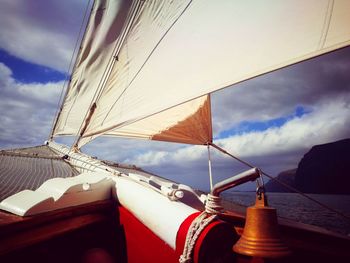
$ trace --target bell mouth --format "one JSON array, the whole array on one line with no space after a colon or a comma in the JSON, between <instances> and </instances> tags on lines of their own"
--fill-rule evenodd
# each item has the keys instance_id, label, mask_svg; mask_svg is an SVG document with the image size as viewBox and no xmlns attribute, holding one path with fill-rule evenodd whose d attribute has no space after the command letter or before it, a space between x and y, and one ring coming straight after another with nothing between
<instances>
[{"instance_id":1,"label":"bell mouth","mask_svg":"<svg viewBox=\"0 0 350 263\"><path fill-rule=\"evenodd\" d=\"M233 251L246 256L268 258L280 258L289 256L292 253L282 240L280 234L278 225L276 209L267 206L266 196L263 194L258 196L257 196L255 205L251 207L247 208L247 213L245 226L241 237L233 247Z\"/></svg>"}]
</instances>

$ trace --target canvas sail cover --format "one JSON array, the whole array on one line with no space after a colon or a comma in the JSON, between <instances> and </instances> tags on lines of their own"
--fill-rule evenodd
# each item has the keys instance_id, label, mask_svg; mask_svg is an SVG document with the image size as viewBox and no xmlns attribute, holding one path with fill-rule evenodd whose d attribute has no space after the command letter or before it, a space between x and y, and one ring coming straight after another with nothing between
<instances>
[{"instance_id":1,"label":"canvas sail cover","mask_svg":"<svg viewBox=\"0 0 350 263\"><path fill-rule=\"evenodd\" d=\"M211 127L202 128L210 124L210 105L205 107L210 99L205 95L228 86L315 56L349 45L350 41L350 1L342 0L326 0L244 1L180 0L176 1L164 0L147 0L142 2L136 12L129 11L128 19L124 21L124 30L113 32L115 40L109 43L120 43L120 48L116 51L111 48L105 50L90 31L95 26L89 26L82 49L86 49L86 43L93 43L94 50L100 50L106 58L114 58L114 62L108 69L107 74L98 73L94 71L103 65L95 52L86 55L91 64L83 68L80 64L76 66L71 84L53 135L78 135L91 107L91 94L98 94L92 101L96 105L83 132L79 146L100 135L110 135L170 140L185 138L185 143L205 143L211 140ZM105 1L104 15L100 20L100 30L110 31L102 27L115 25L103 21L115 21L108 16L116 16L115 12L108 11L111 6L126 6L121 1ZM190 122L195 128L186 131ZM125 38L121 39L120 32L125 32ZM96 19L90 19L90 24L95 23ZM131 6L136 6L135 2Z\"/></svg>"}]
</instances>

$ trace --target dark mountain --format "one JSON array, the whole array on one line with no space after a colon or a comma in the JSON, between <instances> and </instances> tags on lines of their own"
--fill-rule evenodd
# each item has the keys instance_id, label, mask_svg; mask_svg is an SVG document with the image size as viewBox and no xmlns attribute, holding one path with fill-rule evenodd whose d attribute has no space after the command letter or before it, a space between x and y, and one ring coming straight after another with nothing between
<instances>
[{"instance_id":1,"label":"dark mountain","mask_svg":"<svg viewBox=\"0 0 350 263\"><path fill-rule=\"evenodd\" d=\"M286 184L295 188L295 178L296 170L298 169L294 168L296 169L287 170L280 173L279 174L276 178L277 180L282 182ZM270 181L266 183L266 190L270 192L293 192L278 182L273 180L270 180Z\"/></svg>"},{"instance_id":2,"label":"dark mountain","mask_svg":"<svg viewBox=\"0 0 350 263\"><path fill-rule=\"evenodd\" d=\"M346 139L335 142L313 146L309 152L305 154L299 163L295 178L295 185L300 191L310 193L335 194L350 194L350 139Z\"/></svg>"},{"instance_id":3,"label":"dark mountain","mask_svg":"<svg viewBox=\"0 0 350 263\"><path fill-rule=\"evenodd\" d=\"M276 178L281 181L305 193L332 194L350 194L350 138L326 144L313 146L303 157L299 163L298 168L281 172ZM275 181L270 180L266 185L267 191L276 192L292 192L287 189Z\"/></svg>"}]
</instances>

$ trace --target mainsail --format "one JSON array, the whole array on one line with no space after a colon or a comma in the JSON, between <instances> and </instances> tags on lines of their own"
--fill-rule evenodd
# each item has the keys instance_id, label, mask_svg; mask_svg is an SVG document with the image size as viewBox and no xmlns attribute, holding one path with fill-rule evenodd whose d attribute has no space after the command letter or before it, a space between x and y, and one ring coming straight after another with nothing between
<instances>
[{"instance_id":1,"label":"mainsail","mask_svg":"<svg viewBox=\"0 0 350 263\"><path fill-rule=\"evenodd\" d=\"M95 4L73 74L64 104L52 135L79 135L79 147L98 136L107 135L144 138L198 144L205 144L212 141L209 93L254 77L346 46L350 44L350 1L343 0L285 1L262 1L162 0L128 1L98 0Z\"/></svg>"}]
</instances>

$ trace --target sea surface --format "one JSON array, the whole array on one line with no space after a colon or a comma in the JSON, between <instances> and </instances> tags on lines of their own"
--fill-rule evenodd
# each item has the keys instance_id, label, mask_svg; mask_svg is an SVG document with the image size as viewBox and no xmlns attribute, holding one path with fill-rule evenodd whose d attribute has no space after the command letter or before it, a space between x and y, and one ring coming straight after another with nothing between
<instances>
[{"instance_id":1,"label":"sea surface","mask_svg":"<svg viewBox=\"0 0 350 263\"><path fill-rule=\"evenodd\" d=\"M277 209L277 213L280 218L284 218L303 223L317 226L338 233L345 235L350 236L350 195L331 195L307 194L314 199L344 214L347 218L325 208L316 203L311 201L300 195L295 193L267 193L269 206L273 207ZM237 210L237 206L235 204L241 205L245 207L254 205L255 201L255 192L226 192L221 195L227 201L225 207L228 210ZM238 209L240 212L244 212L245 208Z\"/></svg>"}]
</instances>

